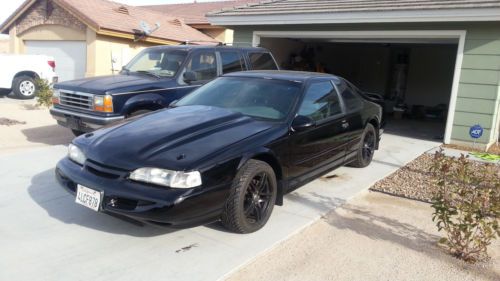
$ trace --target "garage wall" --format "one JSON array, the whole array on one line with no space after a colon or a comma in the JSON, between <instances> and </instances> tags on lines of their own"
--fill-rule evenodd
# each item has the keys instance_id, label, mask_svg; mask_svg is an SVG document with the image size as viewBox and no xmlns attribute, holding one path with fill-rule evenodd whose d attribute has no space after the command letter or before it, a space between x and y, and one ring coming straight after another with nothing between
<instances>
[{"instance_id":1,"label":"garage wall","mask_svg":"<svg viewBox=\"0 0 500 281\"><path fill-rule=\"evenodd\" d=\"M498 115L498 104L500 100L500 27L498 23L400 23L396 24L362 24L348 25L344 24L334 25L330 24L318 25L291 25L269 26L251 26L227 27L235 30L234 40L238 42L253 42L253 31L285 31L318 30L322 31L377 30L463 30L467 31L462 69L451 138L453 143L462 144L473 142L469 136L469 127L478 123L485 127L485 132L478 142L485 145L492 144L498 134L498 130L495 126Z\"/></svg>"}]
</instances>

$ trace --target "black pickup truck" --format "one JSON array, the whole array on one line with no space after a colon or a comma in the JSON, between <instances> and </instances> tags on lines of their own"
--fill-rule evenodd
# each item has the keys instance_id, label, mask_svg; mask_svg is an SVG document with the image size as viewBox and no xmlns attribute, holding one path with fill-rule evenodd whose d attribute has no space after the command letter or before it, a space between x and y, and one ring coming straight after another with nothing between
<instances>
[{"instance_id":1,"label":"black pickup truck","mask_svg":"<svg viewBox=\"0 0 500 281\"><path fill-rule=\"evenodd\" d=\"M75 135L92 131L108 124L127 118L167 107L172 102L182 97L193 90L223 74L239 71L250 70L276 70L278 67L271 53L265 48L216 46L198 46L181 45L177 46L161 46L148 48L142 51L125 66L118 75L94 77L64 82L54 85L54 105L49 112L60 125L70 128Z\"/></svg>"}]
</instances>

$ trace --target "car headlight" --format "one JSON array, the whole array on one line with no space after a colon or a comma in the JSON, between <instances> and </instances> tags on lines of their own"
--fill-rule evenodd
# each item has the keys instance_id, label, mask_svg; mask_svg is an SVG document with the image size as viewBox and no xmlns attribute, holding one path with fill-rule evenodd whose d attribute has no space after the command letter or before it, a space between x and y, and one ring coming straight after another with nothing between
<instances>
[{"instance_id":1,"label":"car headlight","mask_svg":"<svg viewBox=\"0 0 500 281\"><path fill-rule=\"evenodd\" d=\"M53 89L52 102L54 104L59 104L60 102L60 90L58 89Z\"/></svg>"},{"instance_id":2,"label":"car headlight","mask_svg":"<svg viewBox=\"0 0 500 281\"><path fill-rule=\"evenodd\" d=\"M139 168L130 174L130 179L132 180L155 184L159 185L166 186L173 188L191 188L199 186L202 184L201 176L200 172L196 171L189 172L175 171L168 170L156 168Z\"/></svg>"},{"instance_id":3,"label":"car headlight","mask_svg":"<svg viewBox=\"0 0 500 281\"><path fill-rule=\"evenodd\" d=\"M97 95L95 96L94 97L94 110L97 111L111 113L113 112L113 107L112 96L108 95L100 96L102 95Z\"/></svg>"},{"instance_id":4,"label":"car headlight","mask_svg":"<svg viewBox=\"0 0 500 281\"><path fill-rule=\"evenodd\" d=\"M68 148L68 157L75 162L83 166L87 158L86 157L84 154L76 145L70 144Z\"/></svg>"}]
</instances>

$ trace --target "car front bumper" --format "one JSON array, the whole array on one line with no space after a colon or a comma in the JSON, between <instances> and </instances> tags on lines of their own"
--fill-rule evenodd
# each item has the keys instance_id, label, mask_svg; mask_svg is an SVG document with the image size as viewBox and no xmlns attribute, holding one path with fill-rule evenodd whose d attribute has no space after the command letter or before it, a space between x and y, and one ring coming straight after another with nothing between
<instances>
[{"instance_id":1,"label":"car front bumper","mask_svg":"<svg viewBox=\"0 0 500 281\"><path fill-rule=\"evenodd\" d=\"M128 172L118 172L122 175L115 175L106 167L101 168L91 163L81 166L65 157L57 165L55 173L58 183L72 194L76 196L77 184L103 193L99 211L128 217L136 220L161 226L179 228L196 226L216 221L220 217L225 201L229 194L230 184L211 187L201 187L190 189L175 189L151 185L128 180Z\"/></svg>"},{"instance_id":2,"label":"car front bumper","mask_svg":"<svg viewBox=\"0 0 500 281\"><path fill-rule=\"evenodd\" d=\"M50 113L54 119L58 122L59 125L72 129L84 132L89 132L100 128L109 124L117 122L124 119L124 116L113 116L109 117L94 115L72 111L59 108L53 107L50 109Z\"/></svg>"}]
</instances>

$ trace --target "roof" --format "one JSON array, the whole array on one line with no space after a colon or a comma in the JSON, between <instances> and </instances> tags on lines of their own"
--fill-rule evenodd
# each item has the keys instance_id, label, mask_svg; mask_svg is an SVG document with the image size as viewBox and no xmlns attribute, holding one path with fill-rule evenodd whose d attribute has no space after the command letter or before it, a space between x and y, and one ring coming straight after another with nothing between
<instances>
[{"instance_id":1,"label":"roof","mask_svg":"<svg viewBox=\"0 0 500 281\"><path fill-rule=\"evenodd\" d=\"M223 50L227 51L238 50L244 51L263 52L269 52L269 50L265 48L261 47L240 47L221 45L161 45L157 46L150 47L150 48L161 49L167 49L176 50L189 51L195 49L216 49L221 51Z\"/></svg>"},{"instance_id":2,"label":"roof","mask_svg":"<svg viewBox=\"0 0 500 281\"><path fill-rule=\"evenodd\" d=\"M329 74L313 72L294 71L272 70L253 70L255 71L232 72L223 76L232 77L243 77L256 78L267 79L286 80L290 80L302 82L309 80L309 79L322 77L329 78L333 78L336 76Z\"/></svg>"},{"instance_id":3,"label":"roof","mask_svg":"<svg viewBox=\"0 0 500 281\"><path fill-rule=\"evenodd\" d=\"M99 34L109 31L123 32L129 34L134 34L134 29L139 29L140 21L146 21L152 28L157 22L161 26L148 37L164 39L179 42L189 41L196 42L210 41L214 42L216 40L186 24L182 19L166 15L162 13L139 7L131 6L104 0L53 0L54 3L64 8L94 30ZM36 2L36 0L26 0L0 27L1 32L6 31L24 11ZM112 33L107 33L107 35L112 35Z\"/></svg>"},{"instance_id":4,"label":"roof","mask_svg":"<svg viewBox=\"0 0 500 281\"><path fill-rule=\"evenodd\" d=\"M407 0L385 0L381 1L371 0L275 0L251 4L234 8L211 12L209 16L240 15L262 15L281 14L304 13L332 13L368 11L372 12L381 11L423 10L450 9L483 8L496 8L500 7L500 0Z\"/></svg>"},{"instance_id":5,"label":"roof","mask_svg":"<svg viewBox=\"0 0 500 281\"><path fill-rule=\"evenodd\" d=\"M206 2L188 3L176 4L154 5L143 6L141 7L161 12L168 15L174 15L183 18L186 24L209 24L209 23L205 16L208 13L212 11L224 9L228 9L232 8L236 6L243 6L249 3L259 2L260 0L234 0L230 1L222 1Z\"/></svg>"}]
</instances>

